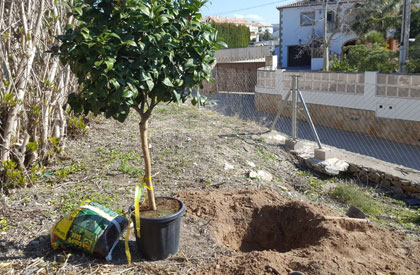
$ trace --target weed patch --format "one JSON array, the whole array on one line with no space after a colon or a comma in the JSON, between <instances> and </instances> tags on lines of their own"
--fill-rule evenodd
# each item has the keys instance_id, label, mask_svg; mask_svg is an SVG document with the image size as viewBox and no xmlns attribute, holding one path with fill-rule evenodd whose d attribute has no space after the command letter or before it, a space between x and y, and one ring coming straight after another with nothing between
<instances>
[{"instance_id":1,"label":"weed patch","mask_svg":"<svg viewBox=\"0 0 420 275\"><path fill-rule=\"evenodd\" d=\"M113 208L113 203L118 201L118 195L114 194L113 196L102 193L97 192L93 192L93 190L89 188L81 190L83 188L77 188L77 190L73 190L62 196L60 200L60 207L59 205L60 210L64 215L68 214L81 204L80 203L86 200L90 200L96 202L105 206L111 209ZM49 202L53 204L57 204L57 201Z\"/></svg>"},{"instance_id":2,"label":"weed patch","mask_svg":"<svg viewBox=\"0 0 420 275\"><path fill-rule=\"evenodd\" d=\"M73 173L81 171L85 166L85 164L83 163L79 163L69 167L65 167L56 171L55 174L55 175L59 177L59 179L64 180L66 179L68 175Z\"/></svg>"},{"instance_id":3,"label":"weed patch","mask_svg":"<svg viewBox=\"0 0 420 275\"><path fill-rule=\"evenodd\" d=\"M350 185L341 185L334 188L330 193L334 199L341 203L348 205L352 205L358 208L367 214L372 215L379 215L383 210L380 204L373 199L368 195L367 195L365 191L358 187Z\"/></svg>"},{"instance_id":4,"label":"weed patch","mask_svg":"<svg viewBox=\"0 0 420 275\"><path fill-rule=\"evenodd\" d=\"M14 226L10 225L7 219L3 217L0 217L0 233L5 232L10 228Z\"/></svg>"}]
</instances>

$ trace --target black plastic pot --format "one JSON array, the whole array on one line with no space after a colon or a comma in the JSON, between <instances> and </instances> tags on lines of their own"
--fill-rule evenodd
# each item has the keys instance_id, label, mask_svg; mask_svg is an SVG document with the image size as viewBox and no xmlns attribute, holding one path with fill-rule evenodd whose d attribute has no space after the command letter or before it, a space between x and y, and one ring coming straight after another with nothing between
<instances>
[{"instance_id":1,"label":"black plastic pot","mask_svg":"<svg viewBox=\"0 0 420 275\"><path fill-rule=\"evenodd\" d=\"M140 212L140 238L137 237L136 231L134 228L134 233L136 237L136 242L137 250L141 257L150 260L159 260L166 259L169 255L173 255L177 253L179 244L180 226L181 217L185 211L185 206L183 202L177 199L168 197L160 197L162 198L175 200L179 202L181 206L177 212L169 216L158 218L150 218L142 217ZM135 225L135 216L133 212L131 218ZM134 209L134 204L130 208L130 214Z\"/></svg>"}]
</instances>

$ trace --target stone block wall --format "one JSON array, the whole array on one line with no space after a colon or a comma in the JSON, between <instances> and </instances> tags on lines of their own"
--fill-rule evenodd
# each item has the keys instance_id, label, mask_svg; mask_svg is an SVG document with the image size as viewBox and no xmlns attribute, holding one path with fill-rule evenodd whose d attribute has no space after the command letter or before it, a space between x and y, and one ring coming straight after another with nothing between
<instances>
[{"instance_id":1,"label":"stone block wall","mask_svg":"<svg viewBox=\"0 0 420 275\"><path fill-rule=\"evenodd\" d=\"M272 70L263 70L259 69L257 73L257 86L259 87L273 89L276 87L276 80L277 82L276 75L276 71Z\"/></svg>"},{"instance_id":2,"label":"stone block wall","mask_svg":"<svg viewBox=\"0 0 420 275\"><path fill-rule=\"evenodd\" d=\"M390 175L382 171L377 170L370 168L360 166L356 164L350 164L348 171L350 173L357 178L362 182L373 185L380 186L389 190L403 197L411 197L420 199L420 184L404 179Z\"/></svg>"},{"instance_id":3,"label":"stone block wall","mask_svg":"<svg viewBox=\"0 0 420 275\"><path fill-rule=\"evenodd\" d=\"M285 72L284 75L285 82L284 86L289 89L292 87L292 75L299 75L299 89L303 91L323 91L335 93L363 94L364 90L364 81L365 81L363 73L342 73L320 72Z\"/></svg>"},{"instance_id":4,"label":"stone block wall","mask_svg":"<svg viewBox=\"0 0 420 275\"><path fill-rule=\"evenodd\" d=\"M420 99L420 75L407 75L385 74L378 74L376 95L379 96L393 97L406 98L411 98Z\"/></svg>"}]
</instances>

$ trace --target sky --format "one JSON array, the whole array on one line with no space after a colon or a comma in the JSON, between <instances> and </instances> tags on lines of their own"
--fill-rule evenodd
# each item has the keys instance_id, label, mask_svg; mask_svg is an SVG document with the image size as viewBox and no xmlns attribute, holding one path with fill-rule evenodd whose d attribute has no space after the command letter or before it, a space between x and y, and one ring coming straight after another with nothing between
<instances>
[{"instance_id":1,"label":"sky","mask_svg":"<svg viewBox=\"0 0 420 275\"><path fill-rule=\"evenodd\" d=\"M292 0L281 0L277 1L271 0L208 0L206 6L202 8L202 12L203 16L214 16L233 17L244 18L251 21L263 22L273 24L278 24L279 18L279 13L276 7L280 5L296 1Z\"/></svg>"}]
</instances>

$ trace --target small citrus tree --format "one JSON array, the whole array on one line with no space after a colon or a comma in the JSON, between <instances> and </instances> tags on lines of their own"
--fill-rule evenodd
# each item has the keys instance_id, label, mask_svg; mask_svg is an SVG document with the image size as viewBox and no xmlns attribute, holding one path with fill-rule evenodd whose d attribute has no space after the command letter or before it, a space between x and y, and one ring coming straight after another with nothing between
<instances>
[{"instance_id":1,"label":"small citrus tree","mask_svg":"<svg viewBox=\"0 0 420 275\"><path fill-rule=\"evenodd\" d=\"M76 21L75 25L68 25L65 34L59 37L61 45L54 50L59 53L63 64L68 64L77 77L80 85L80 91L69 95L68 102L75 113L85 113L104 114L107 118L111 117L121 122L125 121L131 109L137 111L141 117L139 125L145 169L145 178L148 191L150 209L156 210L151 178L151 162L147 136L148 122L153 110L159 103L184 102L191 97L193 104L204 104L205 100L199 93L192 95L192 89L197 86L201 86L203 81L211 81L211 66L214 61L214 52L221 43L217 42L217 32L208 24L200 22L201 16L200 10L206 0L76 0L71 8Z\"/></svg>"}]
</instances>

